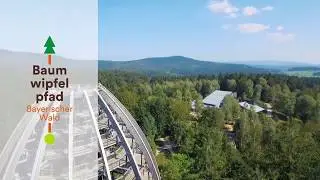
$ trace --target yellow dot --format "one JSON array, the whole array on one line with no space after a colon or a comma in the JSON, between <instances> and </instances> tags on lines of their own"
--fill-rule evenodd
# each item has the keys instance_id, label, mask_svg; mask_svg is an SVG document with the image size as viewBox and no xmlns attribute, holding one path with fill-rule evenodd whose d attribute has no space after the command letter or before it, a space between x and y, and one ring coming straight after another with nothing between
<instances>
[{"instance_id":1,"label":"yellow dot","mask_svg":"<svg viewBox=\"0 0 320 180\"><path fill-rule=\"evenodd\" d=\"M51 133L49 133L45 135L44 139L46 143L46 144L50 144L50 145L54 144L55 140L55 136Z\"/></svg>"}]
</instances>

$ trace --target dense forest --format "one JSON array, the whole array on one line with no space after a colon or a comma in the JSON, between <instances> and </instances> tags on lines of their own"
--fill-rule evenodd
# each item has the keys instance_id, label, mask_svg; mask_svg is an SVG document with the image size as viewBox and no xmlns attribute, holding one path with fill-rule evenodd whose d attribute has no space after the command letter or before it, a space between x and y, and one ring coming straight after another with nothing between
<instances>
[{"instance_id":1,"label":"dense forest","mask_svg":"<svg viewBox=\"0 0 320 180\"><path fill-rule=\"evenodd\" d=\"M167 77L148 77L140 74L117 71L99 71L99 80L103 85L113 92L128 109L136 119L149 140L157 159L162 178L166 180L175 180L222 179L226 178L237 179L320 179L320 78L303 78L269 74L255 75L234 74L213 76ZM216 89L232 91L237 93L237 98L226 96L222 108L204 108L201 100ZM265 107L267 102L277 114L271 118L262 113L257 113L252 110L241 109L238 102L244 100ZM160 139L167 139L177 147L171 152L159 152L160 145L156 143ZM229 137L224 128L225 123L234 123L233 136ZM194 99L196 109L191 111L191 103Z\"/></svg>"}]
</instances>

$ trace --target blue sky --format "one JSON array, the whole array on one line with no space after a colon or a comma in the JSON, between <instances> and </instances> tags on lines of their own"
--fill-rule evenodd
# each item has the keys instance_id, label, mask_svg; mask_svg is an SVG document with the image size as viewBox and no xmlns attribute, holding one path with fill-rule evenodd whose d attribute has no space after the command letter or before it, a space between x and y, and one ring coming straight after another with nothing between
<instances>
[{"instance_id":1,"label":"blue sky","mask_svg":"<svg viewBox=\"0 0 320 180\"><path fill-rule=\"evenodd\" d=\"M319 20L320 14L320 1L316 0L301 1L295 0L218 0L214 1L203 0L101 0L99 6L99 55L101 59L114 60L132 60L147 57L181 55L203 60L224 61L264 61L268 60L291 61L314 63L320 64L320 40L319 36L320 28Z\"/></svg>"},{"instance_id":2,"label":"blue sky","mask_svg":"<svg viewBox=\"0 0 320 180\"><path fill-rule=\"evenodd\" d=\"M97 59L98 53L98 1L96 0L85 1L73 0L56 0L52 1L42 0L0 0L0 49L5 49L13 51L18 51L38 53L44 53L44 44L49 35L51 35L56 45L55 52L56 50L57 55L75 59Z\"/></svg>"}]
</instances>

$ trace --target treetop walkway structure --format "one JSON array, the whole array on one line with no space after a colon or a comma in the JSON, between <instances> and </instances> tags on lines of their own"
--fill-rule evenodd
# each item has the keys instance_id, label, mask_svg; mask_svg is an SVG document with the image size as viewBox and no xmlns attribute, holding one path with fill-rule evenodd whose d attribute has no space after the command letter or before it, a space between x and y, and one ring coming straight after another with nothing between
<instances>
[{"instance_id":1,"label":"treetop walkway structure","mask_svg":"<svg viewBox=\"0 0 320 180\"><path fill-rule=\"evenodd\" d=\"M106 179L110 180L117 179L147 179L157 180L161 179L155 158L148 142L143 132L131 114L111 92L100 84L93 88L80 86L71 88L66 93L64 102L42 102L37 106L46 107L56 107L62 104L69 105L74 108L72 112L52 112L48 115L56 115L60 117L58 121L53 122L53 133L55 137L54 145L46 144L43 138L48 128L48 122L40 120L38 113L26 113L17 125L0 154L0 179L4 179L8 180L15 179L19 180L32 179L100 179Z\"/></svg>"}]
</instances>

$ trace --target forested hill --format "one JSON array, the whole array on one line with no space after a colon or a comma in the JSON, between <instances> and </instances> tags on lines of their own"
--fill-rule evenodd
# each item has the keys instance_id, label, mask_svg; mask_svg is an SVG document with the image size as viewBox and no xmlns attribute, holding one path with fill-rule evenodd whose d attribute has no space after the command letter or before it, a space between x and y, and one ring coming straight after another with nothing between
<instances>
[{"instance_id":1,"label":"forested hill","mask_svg":"<svg viewBox=\"0 0 320 180\"><path fill-rule=\"evenodd\" d=\"M308 66L310 67L294 67L287 70L289 71L320 71L320 67L312 66Z\"/></svg>"},{"instance_id":2,"label":"forested hill","mask_svg":"<svg viewBox=\"0 0 320 180\"><path fill-rule=\"evenodd\" d=\"M99 61L99 70L121 70L135 72L142 72L148 74L155 74L178 75L207 75L225 73L268 73L273 71L241 64L233 64L204 61L197 60L181 56L172 56L170 57L161 57L147 58L138 60L128 61Z\"/></svg>"},{"instance_id":3,"label":"forested hill","mask_svg":"<svg viewBox=\"0 0 320 180\"><path fill-rule=\"evenodd\" d=\"M316 72L312 74L315 76L320 76L320 72Z\"/></svg>"}]
</instances>

